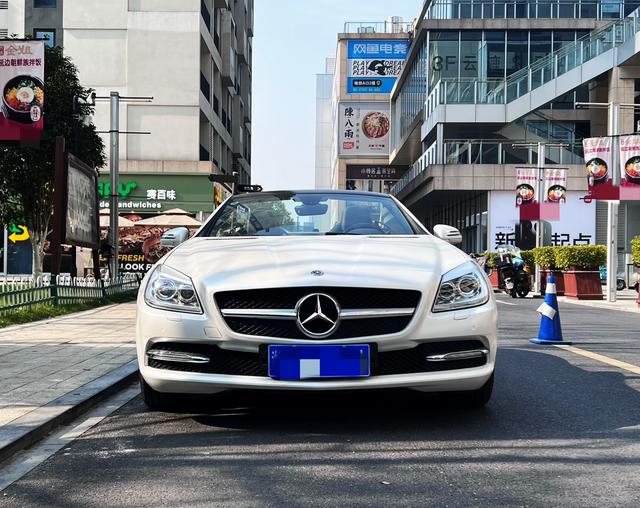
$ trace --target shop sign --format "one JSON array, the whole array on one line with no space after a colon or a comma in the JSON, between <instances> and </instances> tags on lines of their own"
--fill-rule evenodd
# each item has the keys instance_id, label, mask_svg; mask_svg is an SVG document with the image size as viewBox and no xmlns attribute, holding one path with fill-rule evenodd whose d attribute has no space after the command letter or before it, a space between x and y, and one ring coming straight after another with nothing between
<instances>
[{"instance_id":1,"label":"shop sign","mask_svg":"<svg viewBox=\"0 0 640 508\"><path fill-rule=\"evenodd\" d=\"M338 149L339 155L371 156L388 157L390 132L391 125L390 120L390 106L388 102L342 102L339 106L338 123L339 144Z\"/></svg>"},{"instance_id":2,"label":"shop sign","mask_svg":"<svg viewBox=\"0 0 640 508\"><path fill-rule=\"evenodd\" d=\"M154 213L170 208L182 208L190 212L203 211L211 211L214 194L214 184L207 179L207 175L195 175L191 174L179 175L175 174L155 175L129 174L120 174L120 180L118 188L119 202L119 209L121 213L131 212ZM108 175L102 175L98 187L100 198L99 208L108 208L111 189Z\"/></svg>"},{"instance_id":3,"label":"shop sign","mask_svg":"<svg viewBox=\"0 0 640 508\"><path fill-rule=\"evenodd\" d=\"M348 57L347 94L372 94L391 93L397 78L401 73L410 45L408 40L371 40L362 39L348 41Z\"/></svg>"},{"instance_id":4,"label":"shop sign","mask_svg":"<svg viewBox=\"0 0 640 508\"><path fill-rule=\"evenodd\" d=\"M29 240L30 236L27 227L22 225L17 225L13 224L8 227L9 234L8 239L13 243L21 242Z\"/></svg>"},{"instance_id":5,"label":"shop sign","mask_svg":"<svg viewBox=\"0 0 640 508\"><path fill-rule=\"evenodd\" d=\"M493 251L500 245L514 245L523 250L528 250L535 247L537 222L529 220L520 220L519 210L513 206L513 194L509 191L490 191L489 220L489 249ZM566 203L562 205L562 214L557 221L541 221L544 245L560 246L573 245L590 245L595 244L595 203L586 203L580 199L580 193L569 191Z\"/></svg>"},{"instance_id":6,"label":"shop sign","mask_svg":"<svg viewBox=\"0 0 640 508\"><path fill-rule=\"evenodd\" d=\"M44 72L44 41L33 41L5 40L0 42L0 88L2 92L2 112L0 116L0 141L39 140L44 123L43 110L45 97Z\"/></svg>"},{"instance_id":7,"label":"shop sign","mask_svg":"<svg viewBox=\"0 0 640 508\"><path fill-rule=\"evenodd\" d=\"M348 164L346 167L346 178L350 180L386 180L393 181L401 179L407 168L406 166L392 165L354 165Z\"/></svg>"}]
</instances>

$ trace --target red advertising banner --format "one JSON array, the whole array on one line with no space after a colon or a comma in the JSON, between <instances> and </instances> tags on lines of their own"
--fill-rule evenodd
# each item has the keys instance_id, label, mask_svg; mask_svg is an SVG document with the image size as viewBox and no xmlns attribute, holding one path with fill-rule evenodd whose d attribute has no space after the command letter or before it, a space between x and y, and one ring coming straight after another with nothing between
<instances>
[{"instance_id":1,"label":"red advertising banner","mask_svg":"<svg viewBox=\"0 0 640 508\"><path fill-rule=\"evenodd\" d=\"M612 137L601 137L599 138L588 138L583 140L584 155L586 163L586 167L588 180L588 197L592 199L601 200L617 200L620 198L619 191L619 187L613 185L612 180Z\"/></svg>"},{"instance_id":2,"label":"red advertising banner","mask_svg":"<svg viewBox=\"0 0 640 508\"><path fill-rule=\"evenodd\" d=\"M551 168L549 169L545 169L544 180L544 202L549 203L562 203L566 202L567 192L566 188L567 186L567 169Z\"/></svg>"},{"instance_id":3,"label":"red advertising banner","mask_svg":"<svg viewBox=\"0 0 640 508\"><path fill-rule=\"evenodd\" d=\"M640 135L630 135L619 137L620 149L620 169L621 173L620 182L620 200L640 200Z\"/></svg>"},{"instance_id":4,"label":"red advertising banner","mask_svg":"<svg viewBox=\"0 0 640 508\"><path fill-rule=\"evenodd\" d=\"M44 41L37 41L1 40L0 45L0 88L2 92L2 115L0 115L0 141L39 140L44 123L43 115L44 99Z\"/></svg>"},{"instance_id":5,"label":"red advertising banner","mask_svg":"<svg viewBox=\"0 0 640 508\"><path fill-rule=\"evenodd\" d=\"M516 168L517 174L516 201L516 207L519 209L520 221L536 221L540 220L553 221L559 220L559 201L553 201L546 199L547 192L550 192L545 183L545 197L541 200L540 196L537 195L538 183L540 169L533 167Z\"/></svg>"}]
</instances>

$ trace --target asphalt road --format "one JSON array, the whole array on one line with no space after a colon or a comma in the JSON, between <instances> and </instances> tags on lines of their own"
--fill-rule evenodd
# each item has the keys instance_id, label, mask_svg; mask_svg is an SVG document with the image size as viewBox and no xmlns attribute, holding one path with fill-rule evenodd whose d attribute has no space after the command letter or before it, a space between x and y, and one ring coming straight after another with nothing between
<instances>
[{"instance_id":1,"label":"asphalt road","mask_svg":"<svg viewBox=\"0 0 640 508\"><path fill-rule=\"evenodd\" d=\"M640 506L640 375L565 350L532 346L526 340L537 332L536 301L500 298L500 346L494 397L487 408L477 411L460 411L433 397L404 391L347 394L286 396L250 394L226 401L223 412L208 411L207 400L185 407L182 414L148 413L138 397L4 491L0 499L1 507L30 506L100 507L111 506L495 506L598 506ZM580 348L640 366L640 315L564 304L561 314L565 333Z\"/></svg>"}]
</instances>

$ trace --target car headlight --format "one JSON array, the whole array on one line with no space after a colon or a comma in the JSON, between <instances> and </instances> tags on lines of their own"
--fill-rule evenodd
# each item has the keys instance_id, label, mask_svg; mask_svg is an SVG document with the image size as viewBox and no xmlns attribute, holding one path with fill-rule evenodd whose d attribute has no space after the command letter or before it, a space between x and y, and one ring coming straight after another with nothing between
<instances>
[{"instance_id":1,"label":"car headlight","mask_svg":"<svg viewBox=\"0 0 640 508\"><path fill-rule=\"evenodd\" d=\"M173 311L201 314L203 312L196 292L193 283L189 277L176 270L164 265L159 265L152 273L147 284L144 297L146 302L149 306L161 309Z\"/></svg>"},{"instance_id":2,"label":"car headlight","mask_svg":"<svg viewBox=\"0 0 640 508\"><path fill-rule=\"evenodd\" d=\"M478 266L472 262L468 262L444 274L442 278L433 308L433 312L441 312L461 309L479 306L485 304L489 299L489 290L485 279Z\"/></svg>"}]
</instances>

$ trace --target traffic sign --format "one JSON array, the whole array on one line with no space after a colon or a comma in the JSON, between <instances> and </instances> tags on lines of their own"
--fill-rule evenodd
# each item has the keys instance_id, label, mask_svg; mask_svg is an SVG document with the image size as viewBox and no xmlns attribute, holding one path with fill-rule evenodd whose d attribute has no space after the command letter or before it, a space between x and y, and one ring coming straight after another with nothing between
<instances>
[{"instance_id":1,"label":"traffic sign","mask_svg":"<svg viewBox=\"0 0 640 508\"><path fill-rule=\"evenodd\" d=\"M222 183L235 183L237 180L236 176L232 175L220 174L209 174L208 177L209 181L213 182Z\"/></svg>"},{"instance_id":2,"label":"traffic sign","mask_svg":"<svg viewBox=\"0 0 640 508\"><path fill-rule=\"evenodd\" d=\"M258 185L238 184L236 187L237 192L241 193L262 192L263 189L262 186Z\"/></svg>"}]
</instances>

